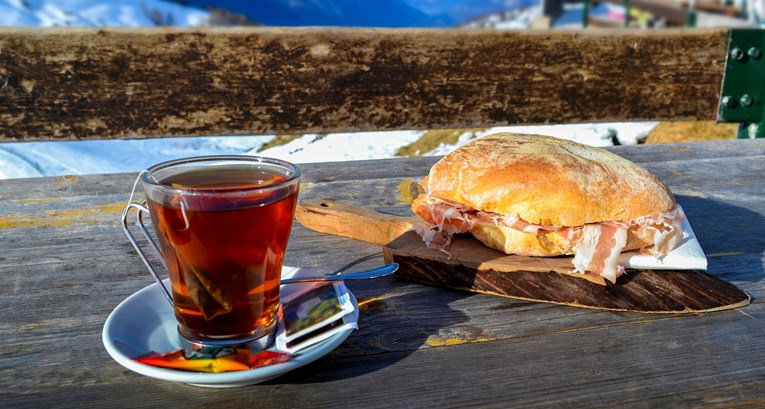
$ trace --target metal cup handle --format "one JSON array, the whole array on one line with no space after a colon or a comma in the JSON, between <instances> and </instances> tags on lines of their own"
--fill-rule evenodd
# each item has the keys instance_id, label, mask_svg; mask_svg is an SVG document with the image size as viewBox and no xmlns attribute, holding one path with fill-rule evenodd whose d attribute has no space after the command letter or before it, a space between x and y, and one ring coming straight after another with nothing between
<instances>
[{"instance_id":1,"label":"metal cup handle","mask_svg":"<svg viewBox=\"0 0 765 409\"><path fill-rule=\"evenodd\" d=\"M159 258L166 270L167 268L162 252L150 235L143 222L143 213L149 213L149 209L145 206L147 202L143 201L139 203L129 202L123 210L122 217L122 225L125 233L141 259L161 289L164 295L172 307L173 303L171 293L164 285L161 278L140 247L135 237L129 229L128 217L131 209L137 210L135 223L139 228Z\"/></svg>"}]
</instances>

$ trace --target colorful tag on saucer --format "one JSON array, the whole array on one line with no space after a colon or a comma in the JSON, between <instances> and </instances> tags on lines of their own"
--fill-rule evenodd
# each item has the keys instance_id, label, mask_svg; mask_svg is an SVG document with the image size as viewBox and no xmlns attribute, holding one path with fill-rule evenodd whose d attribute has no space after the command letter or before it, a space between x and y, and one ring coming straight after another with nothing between
<instances>
[{"instance_id":1,"label":"colorful tag on saucer","mask_svg":"<svg viewBox=\"0 0 765 409\"><path fill-rule=\"evenodd\" d=\"M214 373L249 370L288 361L305 349L349 328L358 329L357 323L351 316L354 310L347 287L338 283L315 283L303 286L300 290L284 294L278 314L279 323L276 327L275 344L273 350L266 350L253 354L251 350L244 348L220 347L209 347L197 349L189 355L185 355L183 350L176 350L164 353L152 352L132 359L144 364L159 367L188 371Z\"/></svg>"},{"instance_id":2,"label":"colorful tag on saucer","mask_svg":"<svg viewBox=\"0 0 765 409\"><path fill-rule=\"evenodd\" d=\"M183 350L179 350L162 353L149 353L133 359L143 364L165 368L196 372L216 373L249 370L265 366L289 361L295 355L273 351L261 351L253 355L249 349L219 348L206 348L195 351L188 357L184 355Z\"/></svg>"}]
</instances>

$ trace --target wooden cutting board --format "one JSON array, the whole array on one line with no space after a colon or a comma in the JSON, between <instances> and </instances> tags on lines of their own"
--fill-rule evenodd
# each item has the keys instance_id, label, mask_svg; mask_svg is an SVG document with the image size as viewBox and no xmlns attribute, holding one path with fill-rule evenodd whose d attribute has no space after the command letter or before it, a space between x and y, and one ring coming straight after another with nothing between
<instances>
[{"instance_id":1,"label":"wooden cutting board","mask_svg":"<svg viewBox=\"0 0 765 409\"><path fill-rule=\"evenodd\" d=\"M580 274L568 273L573 267L571 257L526 257L506 254L489 248L469 235L457 235L453 239L449 254L427 247L412 228L426 223L417 216L405 217L388 215L331 201L312 200L303 202L297 209L296 216L301 224L314 230L382 245L386 261L399 263L398 276L412 281L455 289L521 299L592 308L649 313L692 313L716 311L746 306L750 301L749 295L732 285L700 270L628 270L613 285L597 278L582 279Z\"/></svg>"}]
</instances>

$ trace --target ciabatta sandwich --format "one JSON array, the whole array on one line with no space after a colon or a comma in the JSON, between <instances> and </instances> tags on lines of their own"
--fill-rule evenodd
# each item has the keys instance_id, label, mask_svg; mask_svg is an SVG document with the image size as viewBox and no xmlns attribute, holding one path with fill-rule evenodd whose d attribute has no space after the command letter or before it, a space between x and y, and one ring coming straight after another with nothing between
<instances>
[{"instance_id":1,"label":"ciabatta sandwich","mask_svg":"<svg viewBox=\"0 0 765 409\"><path fill-rule=\"evenodd\" d=\"M657 178L628 160L602 149L547 136L501 133L480 138L448 154L436 163L422 183L426 191L412 203L413 211L432 225L417 230L428 246L447 251L453 234L468 232L488 246L508 254L543 257L573 255L573 272L603 277L613 283L625 271L617 262L620 253L633 249L662 258L683 239L682 226L684 216L668 187Z\"/></svg>"}]
</instances>

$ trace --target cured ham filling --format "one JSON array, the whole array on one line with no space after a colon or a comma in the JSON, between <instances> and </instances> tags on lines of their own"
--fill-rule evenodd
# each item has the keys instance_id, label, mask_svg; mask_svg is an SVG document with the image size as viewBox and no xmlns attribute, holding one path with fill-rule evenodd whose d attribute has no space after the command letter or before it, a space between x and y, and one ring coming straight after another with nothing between
<instances>
[{"instance_id":1,"label":"cured ham filling","mask_svg":"<svg viewBox=\"0 0 765 409\"><path fill-rule=\"evenodd\" d=\"M438 249L448 253L449 246L453 235L470 231L476 223L487 222L535 235L554 232L563 238L566 248L571 249L569 254L574 254L573 263L575 273L600 275L614 284L625 269L618 264L618 256L625 248L629 231L644 242L653 243L640 249L641 253L661 258L680 244L683 238L682 224L685 216L681 208L676 205L667 212L643 216L629 221L609 221L578 226L547 226L530 224L515 216L479 211L463 204L429 196L424 201L431 214L434 225L418 228L417 232L428 247Z\"/></svg>"}]
</instances>

